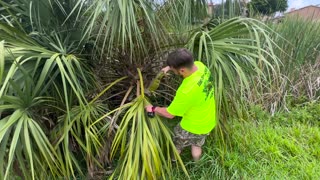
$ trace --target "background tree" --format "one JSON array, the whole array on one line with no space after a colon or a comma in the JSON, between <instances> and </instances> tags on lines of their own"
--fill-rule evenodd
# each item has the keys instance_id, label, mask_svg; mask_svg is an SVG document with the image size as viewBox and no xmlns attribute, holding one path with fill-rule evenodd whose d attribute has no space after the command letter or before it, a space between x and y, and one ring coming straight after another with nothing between
<instances>
[{"instance_id":1,"label":"background tree","mask_svg":"<svg viewBox=\"0 0 320 180\"><path fill-rule=\"evenodd\" d=\"M280 12L284 12L288 7L288 1L286 0L252 0L248 3L249 9L253 9L256 13L260 13L264 15L270 15L274 13L279 11Z\"/></svg>"}]
</instances>

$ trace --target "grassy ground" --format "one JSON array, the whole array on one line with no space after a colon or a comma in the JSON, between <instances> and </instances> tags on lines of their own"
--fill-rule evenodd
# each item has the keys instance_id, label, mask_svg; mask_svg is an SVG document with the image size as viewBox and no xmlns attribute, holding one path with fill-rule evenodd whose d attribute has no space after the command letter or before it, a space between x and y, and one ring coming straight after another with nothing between
<instances>
[{"instance_id":1,"label":"grassy ground","mask_svg":"<svg viewBox=\"0 0 320 180\"><path fill-rule=\"evenodd\" d=\"M288 179L320 179L320 120L320 103L316 104L309 104L302 106L293 108L290 112L279 113L272 117L257 108L253 108L253 117L250 121L234 120L230 122L231 131L230 132L230 145L225 152L218 145L220 142L218 137L209 137L204 147L204 154L200 162L196 163L191 161L190 149L186 149L182 154L188 170L191 179ZM172 179L185 179L182 173L177 169Z\"/></svg>"}]
</instances>

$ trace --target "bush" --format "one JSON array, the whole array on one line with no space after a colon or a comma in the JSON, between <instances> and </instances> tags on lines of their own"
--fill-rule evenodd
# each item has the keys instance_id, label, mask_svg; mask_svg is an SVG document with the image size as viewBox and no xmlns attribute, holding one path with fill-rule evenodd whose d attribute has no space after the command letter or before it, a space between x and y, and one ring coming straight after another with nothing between
<instances>
[{"instance_id":1,"label":"bush","mask_svg":"<svg viewBox=\"0 0 320 180\"><path fill-rule=\"evenodd\" d=\"M250 94L248 100L255 104L261 104L264 108L273 113L277 112L280 109L289 107L298 104L312 101L320 99L320 85L319 81L320 73L319 69L320 67L320 48L319 44L320 40L320 23L293 18L286 18L284 21L278 24L270 24L269 27L275 32L272 41L280 48L275 48L273 52L279 58L282 63L280 67L280 73L272 74L267 82L261 81L257 76L257 80L251 84L253 90L256 88L260 89ZM269 40L265 40L264 44L268 44ZM257 95L255 92L262 93Z\"/></svg>"}]
</instances>

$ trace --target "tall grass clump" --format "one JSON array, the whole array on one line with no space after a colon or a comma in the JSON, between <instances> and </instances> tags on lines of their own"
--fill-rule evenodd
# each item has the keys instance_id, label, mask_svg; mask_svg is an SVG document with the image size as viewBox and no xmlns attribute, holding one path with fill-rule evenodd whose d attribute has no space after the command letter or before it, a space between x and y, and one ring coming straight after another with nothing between
<instances>
[{"instance_id":1,"label":"tall grass clump","mask_svg":"<svg viewBox=\"0 0 320 180\"><path fill-rule=\"evenodd\" d=\"M320 92L320 81L319 83L320 73L319 69L320 67L320 23L312 21L292 18L287 18L285 21L277 26L273 27L278 33L288 41L288 43L280 40L277 44L281 47L285 53L280 53L278 55L281 59L284 65L281 70L289 81L288 85L292 95L296 98L301 97L306 97L307 100L319 100Z\"/></svg>"},{"instance_id":2,"label":"tall grass clump","mask_svg":"<svg viewBox=\"0 0 320 180\"><path fill-rule=\"evenodd\" d=\"M259 95L249 96L250 102L261 104L273 114L280 108L284 108L286 109L293 105L310 101L315 101L319 100L320 94L320 70L319 72L320 64L320 23L318 22L300 19L290 17L292 18L285 18L281 23L270 23L269 27L275 32L271 40L279 47L274 49L274 53L280 60L282 64L280 67L280 74L274 74L269 78L268 82L264 82L256 83L255 87L260 86L262 87ZM265 88L265 84L269 84L271 88ZM265 40L266 45L270 40Z\"/></svg>"},{"instance_id":3,"label":"tall grass clump","mask_svg":"<svg viewBox=\"0 0 320 180\"><path fill-rule=\"evenodd\" d=\"M320 152L319 148L320 142L320 119L318 115L320 112L320 103L309 103L301 107L294 107L290 113L286 112L278 113L273 117L270 117L268 112L262 110L257 106L251 112L253 119L249 121L239 121L239 119L235 119L229 122L232 129L229 134L230 140L230 145L226 151L222 151L217 145L221 139L217 137L210 137L205 144L204 148L204 154L200 161L196 163L192 162L186 163L186 167L189 173L191 179L320 179ZM183 179L185 175L177 173L173 175L178 179ZM182 152L182 157L185 157L189 152Z\"/></svg>"}]
</instances>

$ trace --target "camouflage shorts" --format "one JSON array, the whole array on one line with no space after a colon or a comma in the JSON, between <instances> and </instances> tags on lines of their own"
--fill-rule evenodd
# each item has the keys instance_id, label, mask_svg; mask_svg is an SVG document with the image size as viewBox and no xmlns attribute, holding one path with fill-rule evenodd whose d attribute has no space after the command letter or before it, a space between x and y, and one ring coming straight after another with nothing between
<instances>
[{"instance_id":1,"label":"camouflage shorts","mask_svg":"<svg viewBox=\"0 0 320 180\"><path fill-rule=\"evenodd\" d=\"M186 147L189 146L194 145L200 147L205 143L205 139L208 134L202 134L200 135L191 133L181 128L180 124L178 124L174 129L174 135L173 140L177 149L177 150L181 150Z\"/></svg>"}]
</instances>

